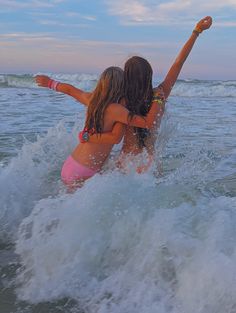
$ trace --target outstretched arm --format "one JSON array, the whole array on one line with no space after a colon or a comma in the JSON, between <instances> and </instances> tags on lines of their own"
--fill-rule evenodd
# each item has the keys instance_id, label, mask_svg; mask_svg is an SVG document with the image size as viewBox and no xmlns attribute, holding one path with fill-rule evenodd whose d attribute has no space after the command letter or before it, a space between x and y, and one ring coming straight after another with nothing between
<instances>
[{"instance_id":1,"label":"outstretched arm","mask_svg":"<svg viewBox=\"0 0 236 313\"><path fill-rule=\"evenodd\" d=\"M171 90L175 83L181 70L183 65L192 49L195 42L200 33L205 30L209 28L212 24L212 19L209 15L199 21L197 24L190 37L184 45L167 74L164 80L161 84L162 87L165 95L166 100L171 91Z\"/></svg>"},{"instance_id":2,"label":"outstretched arm","mask_svg":"<svg viewBox=\"0 0 236 313\"><path fill-rule=\"evenodd\" d=\"M135 115L131 117L130 113L127 108L126 108L120 104L116 103L112 103L107 109L111 118L115 121L113 122L119 122L126 125L135 127L151 129L155 123L158 112L162 111L162 108L161 108L159 103L153 103L150 110L147 115L148 116Z\"/></svg>"},{"instance_id":3,"label":"outstretched arm","mask_svg":"<svg viewBox=\"0 0 236 313\"><path fill-rule=\"evenodd\" d=\"M73 86L69 84L58 82L51 79L48 76L44 75L37 75L35 78L36 83L40 86L42 87L46 87L54 90L60 92L67 94L71 96L83 104L87 106L89 104L89 100L91 96L91 93L87 92L84 92L84 91Z\"/></svg>"},{"instance_id":4,"label":"outstretched arm","mask_svg":"<svg viewBox=\"0 0 236 313\"><path fill-rule=\"evenodd\" d=\"M112 131L99 134L90 135L88 140L90 143L101 144L118 144L123 137L125 130L126 125L137 127L146 128L150 129L155 125L159 126L162 116L164 112L164 103L157 102L159 103L153 103L149 112L146 117L135 115L131 118L129 116L129 112L123 105L116 103L111 104L108 109L110 114L115 121ZM85 142L84 140L80 143Z\"/></svg>"},{"instance_id":5,"label":"outstretched arm","mask_svg":"<svg viewBox=\"0 0 236 313\"><path fill-rule=\"evenodd\" d=\"M113 128L111 132L106 132L99 134L94 134L90 136L89 137L89 142L93 143L102 144L118 144L122 140L124 133L125 129L125 125L117 122L113 127Z\"/></svg>"}]
</instances>

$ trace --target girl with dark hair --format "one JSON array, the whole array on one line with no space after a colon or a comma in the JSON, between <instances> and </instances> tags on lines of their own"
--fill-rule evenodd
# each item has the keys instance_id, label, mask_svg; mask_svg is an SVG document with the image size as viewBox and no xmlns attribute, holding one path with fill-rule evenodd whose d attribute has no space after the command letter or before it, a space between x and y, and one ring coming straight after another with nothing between
<instances>
[{"instance_id":1,"label":"girl with dark hair","mask_svg":"<svg viewBox=\"0 0 236 313\"><path fill-rule=\"evenodd\" d=\"M127 156L131 156L131 160L135 154L136 155L142 153L145 149L148 154L148 159L147 163L137 168L137 172L142 172L148 169L152 162L154 155L154 144L156 139L157 129L160 125L165 108L165 102L169 95L176 81L184 63L192 49L193 46L199 34L210 27L212 23L212 18L208 16L198 22L191 35L181 50L166 76L164 80L160 85L153 89L152 82L152 76L153 72L151 66L147 60L141 57L135 56L130 58L125 64L124 71L125 93L126 107L130 112L130 122L135 114L148 118L151 112L153 123L149 129L143 128L131 127L131 124L126 127L122 149L121 151L120 162L121 165L127 161ZM106 133L99 136L95 135L91 136L90 141L93 142L106 143L116 143L116 140L119 135L118 125L114 127L111 133ZM122 114L122 112L117 112L117 114Z\"/></svg>"}]
</instances>

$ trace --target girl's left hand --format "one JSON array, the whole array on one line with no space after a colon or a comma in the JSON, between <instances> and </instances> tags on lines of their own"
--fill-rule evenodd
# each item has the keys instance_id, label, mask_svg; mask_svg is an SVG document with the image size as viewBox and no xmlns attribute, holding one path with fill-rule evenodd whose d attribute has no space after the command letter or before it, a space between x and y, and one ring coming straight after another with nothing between
<instances>
[{"instance_id":1,"label":"girl's left hand","mask_svg":"<svg viewBox=\"0 0 236 313\"><path fill-rule=\"evenodd\" d=\"M212 18L209 16L206 17L200 20L197 24L195 28L196 29L200 30L201 32L205 30L210 28L212 24Z\"/></svg>"},{"instance_id":2,"label":"girl's left hand","mask_svg":"<svg viewBox=\"0 0 236 313\"><path fill-rule=\"evenodd\" d=\"M44 87L48 87L48 86L50 79L48 76L44 75L38 75L36 76L35 77L35 82L36 82L38 86Z\"/></svg>"}]
</instances>

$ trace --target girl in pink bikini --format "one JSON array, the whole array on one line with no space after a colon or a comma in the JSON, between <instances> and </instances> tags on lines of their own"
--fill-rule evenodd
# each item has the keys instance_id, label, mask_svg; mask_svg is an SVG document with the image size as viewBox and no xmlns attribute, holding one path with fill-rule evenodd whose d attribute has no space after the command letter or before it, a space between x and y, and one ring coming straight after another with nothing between
<instances>
[{"instance_id":1,"label":"girl in pink bikini","mask_svg":"<svg viewBox=\"0 0 236 313\"><path fill-rule=\"evenodd\" d=\"M43 75L36 76L36 81L39 86L47 87L69 95L88 107L86 121L84 130L79 135L80 142L64 163L61 174L63 181L67 184L73 184L86 180L101 170L104 163L109 155L114 144L119 143L125 134L122 155L136 155L142 152L146 149L149 156L149 163L138 168L137 172L143 172L149 167L153 158L155 135L157 127L159 127L164 111L165 100L169 95L172 88L175 83L184 63L190 52L197 38L202 31L209 28L212 23L211 17L206 17L198 22L192 34L180 52L164 80L160 85L153 89L152 86L152 70L150 65L145 59L138 57L134 57L126 62L125 71L125 81L123 72L120 68L114 67L110 67L103 72L99 80L95 89L92 93L83 91L70 85L54 81L48 77Z\"/></svg>"}]
</instances>

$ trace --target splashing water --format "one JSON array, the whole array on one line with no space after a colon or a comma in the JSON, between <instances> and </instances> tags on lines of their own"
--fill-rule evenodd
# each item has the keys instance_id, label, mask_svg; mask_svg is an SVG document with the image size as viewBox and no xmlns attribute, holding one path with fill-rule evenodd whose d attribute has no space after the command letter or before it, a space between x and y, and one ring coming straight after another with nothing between
<instances>
[{"instance_id":1,"label":"splashing water","mask_svg":"<svg viewBox=\"0 0 236 313\"><path fill-rule=\"evenodd\" d=\"M16 156L5 162L0 171L0 186L1 190L0 205L0 241L2 246L0 260L1 279L0 284L0 301L2 296L1 289L12 288L12 293L17 292L16 308L7 310L5 306L2 312L33 313L43 304L47 312L140 313L210 313L235 312L236 306L236 254L235 250L236 230L236 159L234 111L235 106L230 106L231 111L221 110L222 104L232 96L229 82L219 83L220 90L224 87L225 99L211 98L209 85L215 88L212 82L180 82L174 89L181 94L171 98L167 113L163 121L156 148L157 156L154 166L149 172L139 176L132 168L126 176L112 166L112 161L107 164L105 173L96 175L85 183L83 187L72 194L68 194L60 181L60 169L63 161L77 143L77 133L84 123L81 117L75 120L68 115L68 109L63 107L64 98L36 88L32 93L31 86L24 96L20 87L11 86L12 94L20 92L20 99L33 97L37 93L44 96L47 108L55 101L59 107L47 111L48 119L57 122L50 128L46 125L43 132L30 141L25 139ZM153 174L161 158L163 165L163 177ZM208 99L194 98L200 87ZM59 299L74 300L71 308ZM54 113L61 110L58 120L53 120ZM69 101L70 110L76 112L77 108ZM19 102L15 112L19 112L23 103ZM22 125L27 124L29 117L25 116ZM191 102L185 92L190 92ZM31 117L37 111L33 107ZM227 122L227 126L221 123L221 119ZM7 140L14 136L13 132L8 136ZM117 156L119 146L113 154ZM14 248L18 255L13 256ZM61 119L66 117L69 122ZM5 246L10 242L12 246Z\"/></svg>"}]
</instances>

